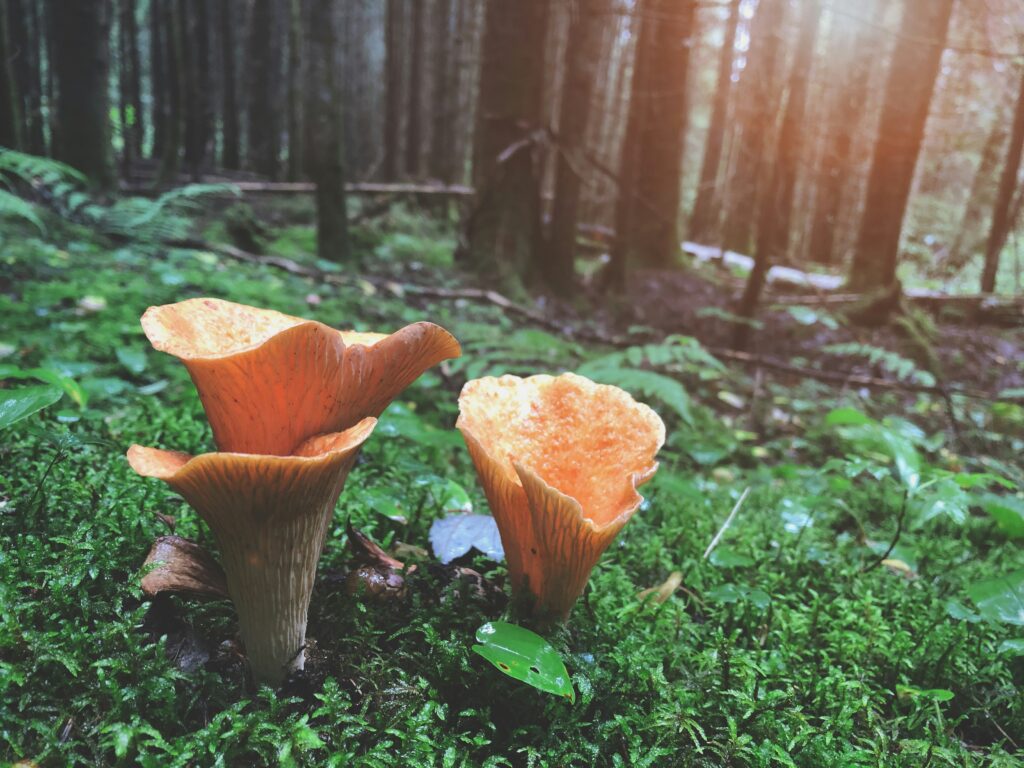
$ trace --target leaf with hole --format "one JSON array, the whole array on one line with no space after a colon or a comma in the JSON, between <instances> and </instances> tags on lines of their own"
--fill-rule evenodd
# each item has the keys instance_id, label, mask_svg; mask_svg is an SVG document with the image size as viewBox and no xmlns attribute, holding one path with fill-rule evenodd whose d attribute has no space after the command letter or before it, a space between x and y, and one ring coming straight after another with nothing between
<instances>
[{"instance_id":1,"label":"leaf with hole","mask_svg":"<svg viewBox=\"0 0 1024 768\"><path fill-rule=\"evenodd\" d=\"M479 644L472 647L474 652L486 659L506 675L526 683L542 691L563 697L574 703L575 693L569 675L559 654L544 638L529 630L507 622L496 621L484 623L476 632L476 639Z\"/></svg>"},{"instance_id":2,"label":"leaf with hole","mask_svg":"<svg viewBox=\"0 0 1024 768\"><path fill-rule=\"evenodd\" d=\"M0 429L4 429L25 418L51 405L59 400L63 394L60 389L50 386L34 386L17 389L0 390Z\"/></svg>"}]
</instances>

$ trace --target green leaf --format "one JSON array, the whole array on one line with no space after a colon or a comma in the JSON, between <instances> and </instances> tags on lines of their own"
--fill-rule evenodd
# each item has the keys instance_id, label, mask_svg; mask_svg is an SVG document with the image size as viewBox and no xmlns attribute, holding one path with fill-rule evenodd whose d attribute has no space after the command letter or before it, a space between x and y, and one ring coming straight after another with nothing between
<instances>
[{"instance_id":1,"label":"green leaf","mask_svg":"<svg viewBox=\"0 0 1024 768\"><path fill-rule=\"evenodd\" d=\"M119 347L116 351L116 355L119 362L129 371L134 374L140 374L145 370L147 363L146 354L140 349L132 347Z\"/></svg>"},{"instance_id":2,"label":"green leaf","mask_svg":"<svg viewBox=\"0 0 1024 768\"><path fill-rule=\"evenodd\" d=\"M599 360L591 364L586 364L578 369L579 373L599 383L617 386L629 392L633 395L656 399L668 406L688 425L693 425L691 398L681 383L673 378L651 371L632 368L607 367L601 366Z\"/></svg>"},{"instance_id":3,"label":"green leaf","mask_svg":"<svg viewBox=\"0 0 1024 768\"><path fill-rule=\"evenodd\" d=\"M33 205L10 192L0 189L0 218L10 217L23 219L33 224L41 234L45 234L46 231L41 219L37 216Z\"/></svg>"},{"instance_id":4,"label":"green leaf","mask_svg":"<svg viewBox=\"0 0 1024 768\"><path fill-rule=\"evenodd\" d=\"M750 557L737 552L727 547L722 546L715 549L710 555L709 560L712 565L723 568L736 567L743 567L753 565L755 561Z\"/></svg>"},{"instance_id":5,"label":"green leaf","mask_svg":"<svg viewBox=\"0 0 1024 768\"><path fill-rule=\"evenodd\" d=\"M1014 496L1001 496L994 494L986 494L978 499L979 504L996 522L998 526L1013 538L1024 538L1024 500Z\"/></svg>"},{"instance_id":6,"label":"green leaf","mask_svg":"<svg viewBox=\"0 0 1024 768\"><path fill-rule=\"evenodd\" d=\"M852 407L840 407L829 412L825 418L825 424L829 426L850 426L872 424L877 423L864 413Z\"/></svg>"},{"instance_id":7,"label":"green leaf","mask_svg":"<svg viewBox=\"0 0 1024 768\"><path fill-rule=\"evenodd\" d=\"M990 621L1024 626L1024 570L1019 570L1004 576L975 583L968 587L967 594L977 607L982 617Z\"/></svg>"},{"instance_id":8,"label":"green leaf","mask_svg":"<svg viewBox=\"0 0 1024 768\"><path fill-rule=\"evenodd\" d=\"M1003 400L1024 400L1024 387L1020 387L1016 388L1003 389L998 395L998 399Z\"/></svg>"},{"instance_id":9,"label":"green leaf","mask_svg":"<svg viewBox=\"0 0 1024 768\"><path fill-rule=\"evenodd\" d=\"M62 391L56 387L48 386L33 386L18 389L0 390L0 429L5 429L18 421L39 411L58 401L62 396Z\"/></svg>"},{"instance_id":10,"label":"green leaf","mask_svg":"<svg viewBox=\"0 0 1024 768\"><path fill-rule=\"evenodd\" d=\"M914 686L897 685L896 690L897 696L901 698L925 698L940 702L948 701L954 698L953 692L946 689L921 689Z\"/></svg>"},{"instance_id":11,"label":"green leaf","mask_svg":"<svg viewBox=\"0 0 1024 768\"><path fill-rule=\"evenodd\" d=\"M473 651L489 661L503 673L545 692L564 697L574 703L575 693L569 675L559 654L544 638L526 629L510 623L495 621L486 623L477 629L476 639L479 644L472 647Z\"/></svg>"},{"instance_id":12,"label":"green leaf","mask_svg":"<svg viewBox=\"0 0 1024 768\"><path fill-rule=\"evenodd\" d=\"M35 368L23 370L9 364L2 364L0 368L0 379L35 379L62 389L80 408L84 408L88 401L88 396L85 390L69 375L53 368Z\"/></svg>"},{"instance_id":13,"label":"green leaf","mask_svg":"<svg viewBox=\"0 0 1024 768\"><path fill-rule=\"evenodd\" d=\"M1002 642L998 648L999 653L1006 653L1011 655L1020 656L1024 655L1024 638L1012 638Z\"/></svg>"}]
</instances>

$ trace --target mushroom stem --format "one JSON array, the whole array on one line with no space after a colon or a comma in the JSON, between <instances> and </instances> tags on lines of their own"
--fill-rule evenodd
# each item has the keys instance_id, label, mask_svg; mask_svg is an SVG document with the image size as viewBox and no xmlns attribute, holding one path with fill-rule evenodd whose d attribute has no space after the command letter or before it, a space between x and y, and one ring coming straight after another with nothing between
<instances>
[{"instance_id":1,"label":"mushroom stem","mask_svg":"<svg viewBox=\"0 0 1024 768\"><path fill-rule=\"evenodd\" d=\"M245 535L220 544L230 595L238 613L240 634L243 640L253 679L256 684L280 685L289 673L304 668L304 651L308 609L314 584L316 567L333 510L333 504L328 508L297 515L281 525L255 527Z\"/></svg>"}]
</instances>

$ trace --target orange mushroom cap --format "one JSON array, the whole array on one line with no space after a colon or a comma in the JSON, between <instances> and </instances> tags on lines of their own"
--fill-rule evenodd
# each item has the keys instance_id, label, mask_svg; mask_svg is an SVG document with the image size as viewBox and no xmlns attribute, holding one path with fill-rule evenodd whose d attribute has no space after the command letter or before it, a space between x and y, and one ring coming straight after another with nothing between
<instances>
[{"instance_id":1,"label":"orange mushroom cap","mask_svg":"<svg viewBox=\"0 0 1024 768\"><path fill-rule=\"evenodd\" d=\"M133 445L126 456L137 474L163 480L197 510L212 530L222 557L228 591L238 611L241 631L254 676L259 681L276 683L282 680L289 662L301 669L307 613L317 564L336 503L359 450L376 425L376 418L367 418L343 432L313 436L298 446L292 456L275 456L235 453L209 453L193 457L183 453Z\"/></svg>"},{"instance_id":2,"label":"orange mushroom cap","mask_svg":"<svg viewBox=\"0 0 1024 768\"><path fill-rule=\"evenodd\" d=\"M218 299L202 298L149 308L142 317L142 327L155 348L181 358L192 377L212 428L215 441L222 451L288 456L310 435L336 432L347 429L366 417L378 417L394 398L426 370L441 361L461 355L459 344L444 328L428 322L413 323L391 334L338 331L321 323Z\"/></svg>"},{"instance_id":3,"label":"orange mushroom cap","mask_svg":"<svg viewBox=\"0 0 1024 768\"><path fill-rule=\"evenodd\" d=\"M570 372L556 377L549 376L484 378L467 382L460 395L457 427L463 434L502 536L514 595L527 590L534 598L534 613L542 619L564 620L583 589L597 560L643 501L636 488L654 475L658 465L654 457L666 439L664 424L655 412L617 387L598 384Z\"/></svg>"}]
</instances>

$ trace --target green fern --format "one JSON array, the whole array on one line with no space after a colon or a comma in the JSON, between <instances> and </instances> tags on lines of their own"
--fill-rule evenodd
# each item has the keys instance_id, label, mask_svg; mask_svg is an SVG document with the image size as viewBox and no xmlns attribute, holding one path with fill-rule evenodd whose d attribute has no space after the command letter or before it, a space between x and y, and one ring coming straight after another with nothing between
<instances>
[{"instance_id":1,"label":"green fern","mask_svg":"<svg viewBox=\"0 0 1024 768\"><path fill-rule=\"evenodd\" d=\"M41 219L37 215L32 204L8 191L0 189L0 218L19 218L28 221L37 227L41 234L45 234L46 231Z\"/></svg>"},{"instance_id":2,"label":"green fern","mask_svg":"<svg viewBox=\"0 0 1024 768\"><path fill-rule=\"evenodd\" d=\"M652 371L606 364L608 358L602 358L584 364L577 369L577 373L600 383L613 385L621 388L642 399L656 399L670 408L688 425L693 426L692 402L689 394L680 382L663 374Z\"/></svg>"},{"instance_id":3,"label":"green fern","mask_svg":"<svg viewBox=\"0 0 1024 768\"><path fill-rule=\"evenodd\" d=\"M910 381L926 386L935 386L936 381L934 375L927 371L919 369L914 361L889 350L872 345L851 342L824 346L823 351L828 354L840 357L857 357L866 358L869 363L880 367L898 379Z\"/></svg>"}]
</instances>

